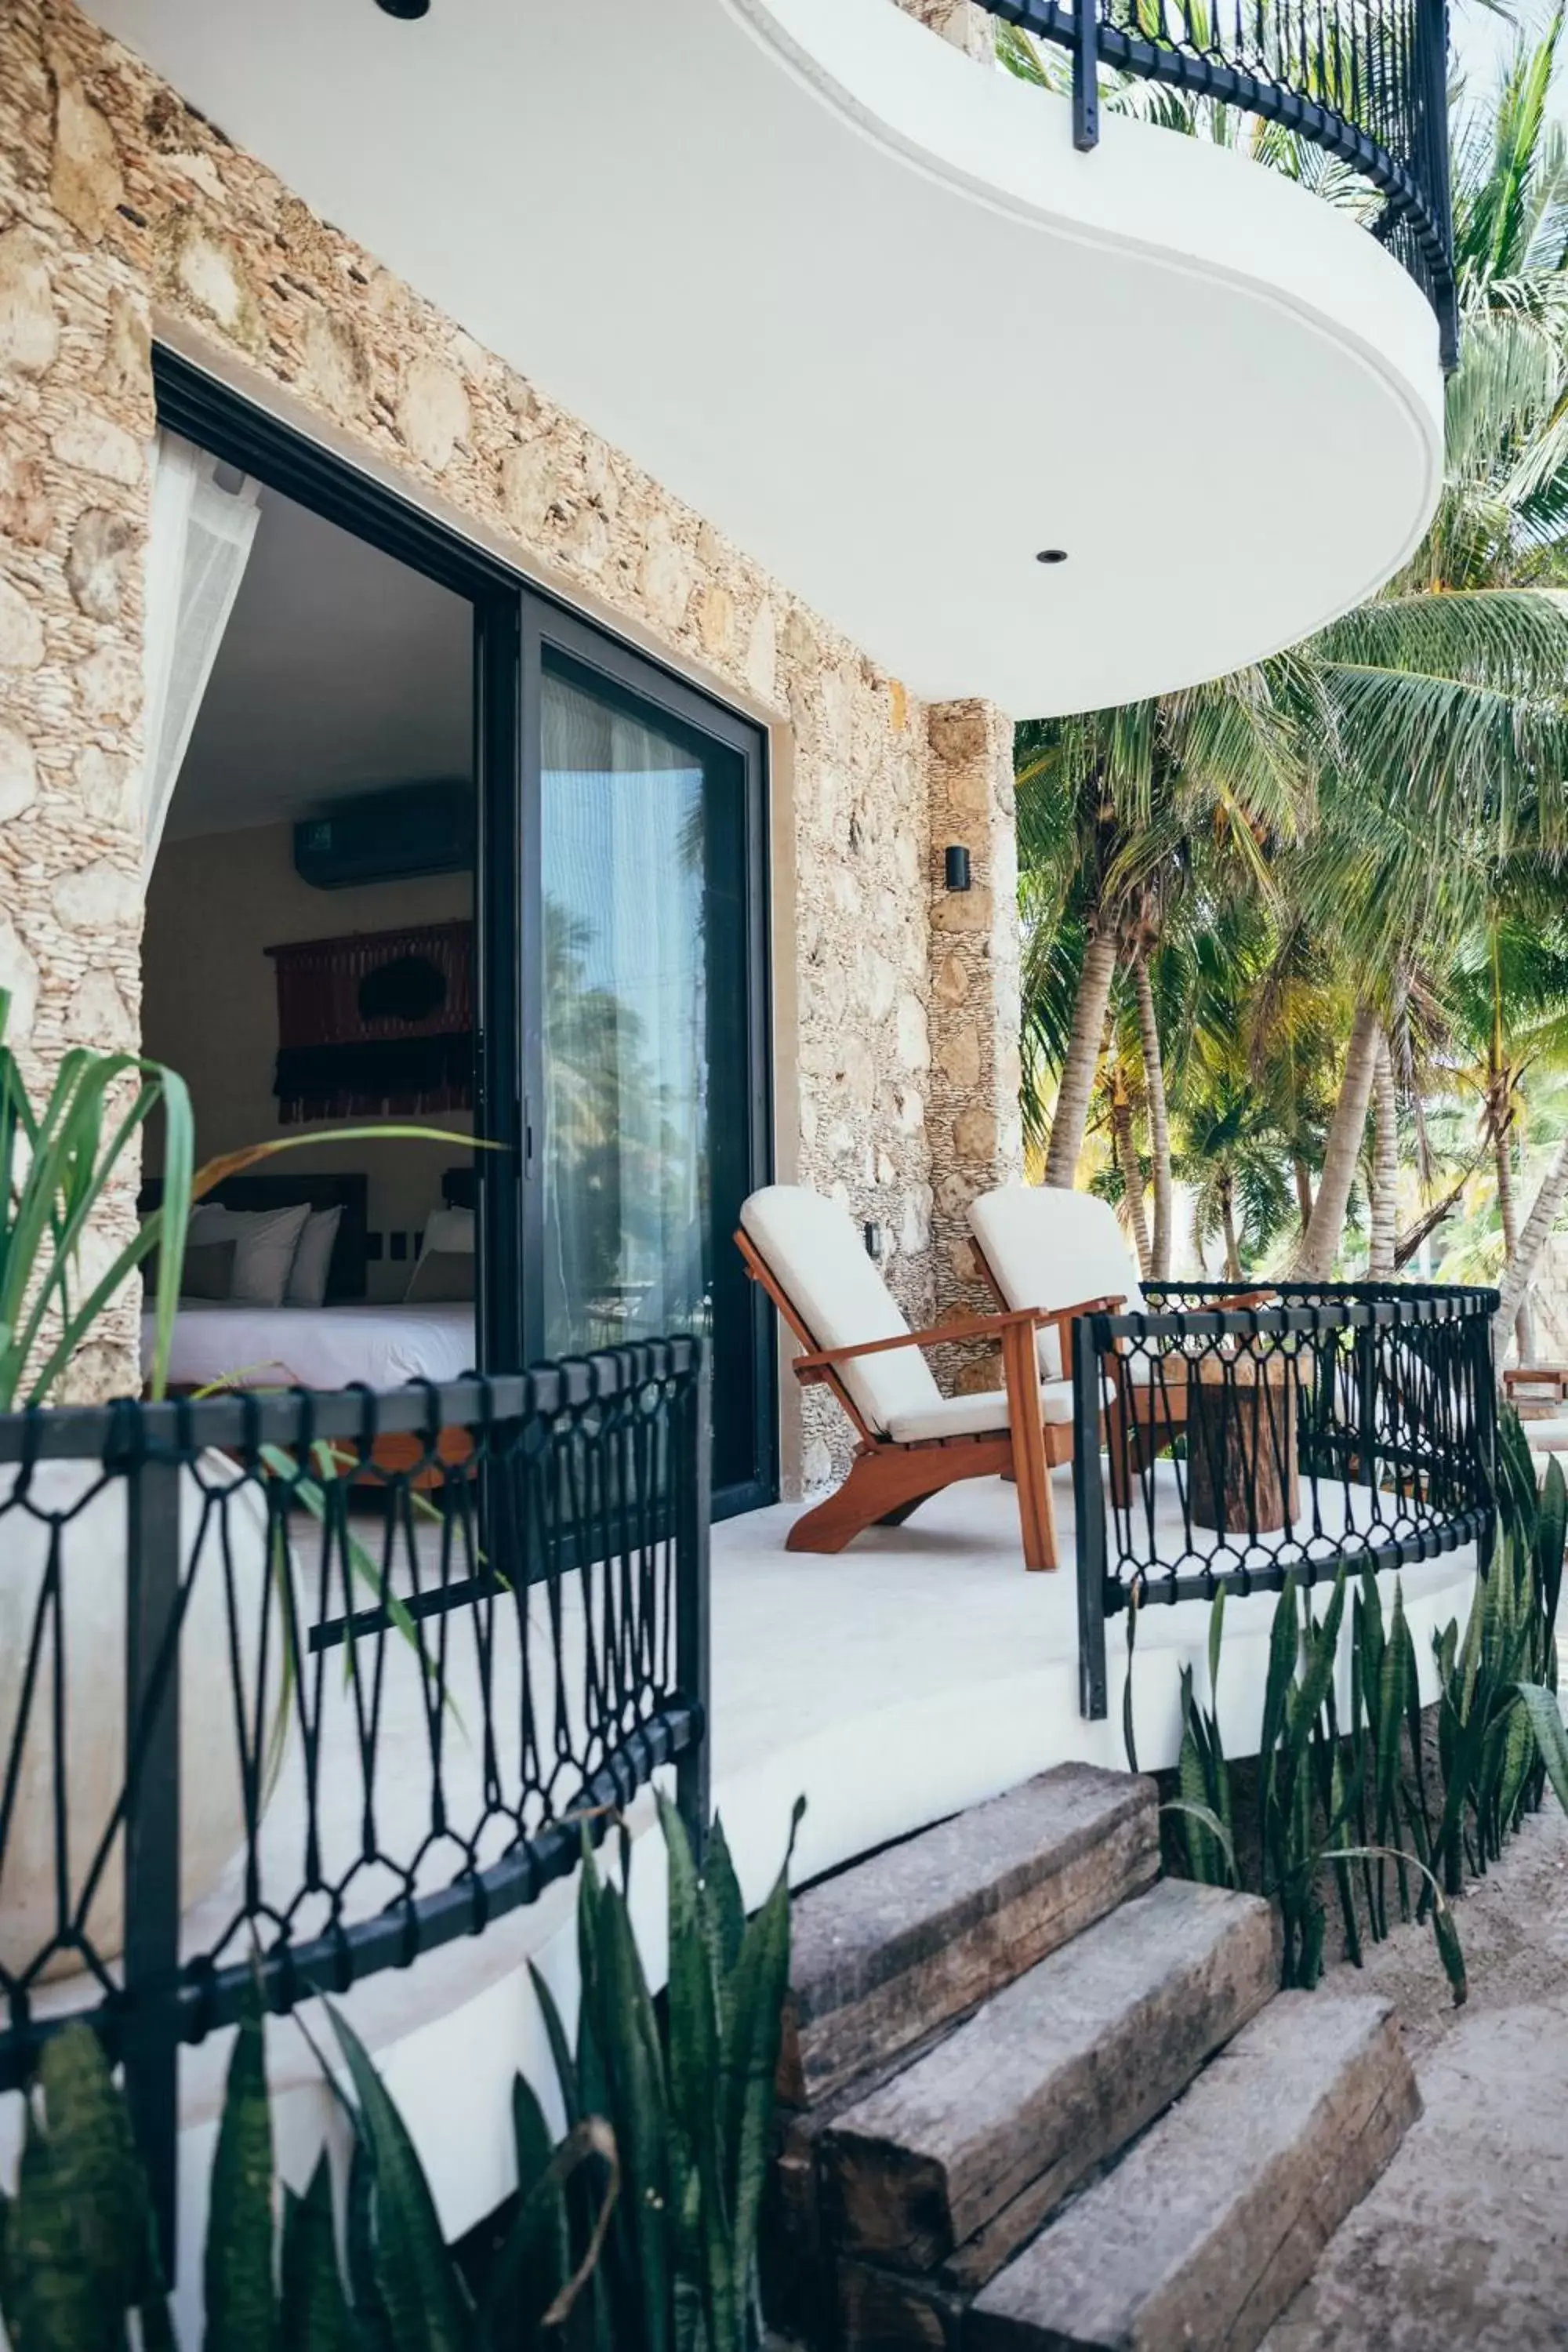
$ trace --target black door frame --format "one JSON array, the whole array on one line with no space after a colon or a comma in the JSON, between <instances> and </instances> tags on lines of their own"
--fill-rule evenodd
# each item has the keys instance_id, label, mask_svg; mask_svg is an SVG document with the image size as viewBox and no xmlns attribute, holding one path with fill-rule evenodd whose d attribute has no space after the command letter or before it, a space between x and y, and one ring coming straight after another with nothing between
<instances>
[{"instance_id":1,"label":"black door frame","mask_svg":"<svg viewBox=\"0 0 1568 2352\"><path fill-rule=\"evenodd\" d=\"M551 647L690 730L716 740L743 759L746 785L750 1083L744 1114L754 1181L768 1181L772 1166L767 759L765 730L552 597L494 555L165 346L154 344L153 362L159 423L469 601L474 609L478 820L475 899L479 1011L475 1129L503 1149L477 1155L482 1265L478 1337L481 1365L495 1371L519 1369L540 1352L542 1307L523 1279L542 1242L542 1165L535 1108L542 1098L542 950L538 894L522 887L523 874L540 872L540 739L527 714L539 709L544 648ZM713 1496L715 1517L770 1503L777 1495L776 1365L767 1304L753 1286L749 1337L756 1400L755 1476Z\"/></svg>"}]
</instances>

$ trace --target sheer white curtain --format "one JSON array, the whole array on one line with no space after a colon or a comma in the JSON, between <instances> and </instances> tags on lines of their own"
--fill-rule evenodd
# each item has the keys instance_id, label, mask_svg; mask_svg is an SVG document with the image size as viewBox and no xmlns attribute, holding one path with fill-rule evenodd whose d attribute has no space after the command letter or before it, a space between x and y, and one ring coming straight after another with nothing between
<instances>
[{"instance_id":1,"label":"sheer white curtain","mask_svg":"<svg viewBox=\"0 0 1568 2352\"><path fill-rule=\"evenodd\" d=\"M152 513L147 559L144 636L145 737L142 794L144 878L154 863L181 766L246 568L258 520L258 483L243 476L234 490L218 485L217 460L177 436L160 430L154 443Z\"/></svg>"}]
</instances>

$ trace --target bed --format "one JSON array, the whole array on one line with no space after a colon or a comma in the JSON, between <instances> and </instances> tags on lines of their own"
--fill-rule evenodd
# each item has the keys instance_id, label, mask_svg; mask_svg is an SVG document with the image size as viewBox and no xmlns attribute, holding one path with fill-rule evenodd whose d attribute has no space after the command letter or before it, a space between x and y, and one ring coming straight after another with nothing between
<instances>
[{"instance_id":1,"label":"bed","mask_svg":"<svg viewBox=\"0 0 1568 2352\"><path fill-rule=\"evenodd\" d=\"M226 1181L209 1197L239 1212L309 1204L313 1209L340 1208L341 1214L321 1307L250 1305L232 1300L182 1300L176 1314L169 1375L171 1390L187 1393L214 1387L339 1389L360 1382L375 1391L399 1387L411 1381L451 1381L475 1368L476 1312L472 1303L368 1303L365 1297L368 1251L367 1179L363 1174L287 1173L249 1173ZM405 1469L420 1450L417 1439L388 1437L378 1444L375 1458L383 1469ZM443 1176L443 1197L448 1206L472 1207L476 1190L472 1169L457 1168ZM444 1460L461 1461L471 1448L465 1431L445 1432L440 1448ZM142 1361L152 1358L154 1318L142 1314ZM157 1205L162 1186L153 1179L142 1189L142 1211Z\"/></svg>"},{"instance_id":2,"label":"bed","mask_svg":"<svg viewBox=\"0 0 1568 2352\"><path fill-rule=\"evenodd\" d=\"M411 1380L452 1381L474 1368L475 1310L462 1305L365 1304L270 1308L216 1301L184 1302L177 1313L169 1375L171 1387L186 1391L219 1384L245 1387L296 1386L331 1390L361 1382L377 1390L397 1387ZM143 1360L152 1356L153 1318L143 1316Z\"/></svg>"}]
</instances>

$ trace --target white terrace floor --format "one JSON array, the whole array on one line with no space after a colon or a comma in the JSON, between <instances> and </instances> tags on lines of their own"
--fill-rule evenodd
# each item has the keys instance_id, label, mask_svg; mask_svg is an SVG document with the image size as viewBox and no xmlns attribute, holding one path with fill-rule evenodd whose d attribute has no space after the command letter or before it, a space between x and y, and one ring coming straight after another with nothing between
<instances>
[{"instance_id":1,"label":"white terrace floor","mask_svg":"<svg viewBox=\"0 0 1568 2352\"><path fill-rule=\"evenodd\" d=\"M873 1531L837 1558L786 1553L783 1542L797 1506L780 1506L716 1527L712 1541L713 1786L750 1899L758 1899L776 1871L795 1797L808 1799L793 1874L802 1881L1069 1758L1124 1766L1125 1616L1108 1625L1109 1719L1089 1724L1079 1715L1075 1544L1070 1474L1055 1478L1063 1568L1052 1575L1024 1571L1014 1491L997 1480L952 1487L900 1528ZM576 1999L571 1887L563 1884L485 1931L354 1989L347 2010L375 2051L426 2159L448 2232L470 2227L509 2188L508 2085L517 2066L544 2089L551 2074L524 1962L536 1958L571 2013ZM1179 1746L1178 1670L1194 1663L1203 1688L1207 1609L1187 1604L1142 1611L1133 1670L1133 1722L1140 1766L1170 1765ZM403 1696L392 1680L375 1783L387 1840L428 1815L426 1733L412 1653L402 1653ZM1256 1745L1273 1595L1229 1603L1220 1696L1227 1748L1239 1755ZM281 2160L289 2177L302 2179L328 2115L318 2074L299 2032L284 2023L272 2031ZM184 2056L182 2241L197 2244L226 2034ZM1426 1697L1434 1693L1430 1633L1467 1612L1475 1564L1468 1549L1405 1570L1403 1582ZM352 1852L359 1818L359 1785L346 1699L321 1769L324 1833ZM285 1879L298 1872L300 1765L293 1759L269 1808L263 1839ZM634 1898L651 1971L662 1971L657 1836L634 1873ZM188 1920L187 1948L201 1948L233 1885ZM450 1735L454 1814L462 1817L462 1731ZM463 1713L461 1645L448 1671L458 1716ZM639 1830L652 1822L646 1797L633 1811ZM498 1683L496 1717L504 1717L508 1692Z\"/></svg>"}]
</instances>

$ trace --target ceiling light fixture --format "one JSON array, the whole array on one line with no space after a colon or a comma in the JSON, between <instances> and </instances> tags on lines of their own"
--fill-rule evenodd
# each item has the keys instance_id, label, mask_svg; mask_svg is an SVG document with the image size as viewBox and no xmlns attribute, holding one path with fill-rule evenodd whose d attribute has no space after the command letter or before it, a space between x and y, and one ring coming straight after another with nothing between
<instances>
[{"instance_id":1,"label":"ceiling light fixture","mask_svg":"<svg viewBox=\"0 0 1568 2352\"><path fill-rule=\"evenodd\" d=\"M408 20L421 18L428 13L430 0L376 0L383 12L395 18Z\"/></svg>"},{"instance_id":2,"label":"ceiling light fixture","mask_svg":"<svg viewBox=\"0 0 1568 2352\"><path fill-rule=\"evenodd\" d=\"M1048 548L1038 551L1036 561L1044 565L1053 565L1064 562L1068 560L1067 551L1059 548Z\"/></svg>"}]
</instances>

